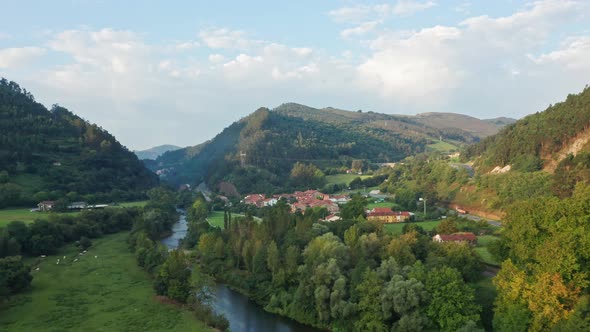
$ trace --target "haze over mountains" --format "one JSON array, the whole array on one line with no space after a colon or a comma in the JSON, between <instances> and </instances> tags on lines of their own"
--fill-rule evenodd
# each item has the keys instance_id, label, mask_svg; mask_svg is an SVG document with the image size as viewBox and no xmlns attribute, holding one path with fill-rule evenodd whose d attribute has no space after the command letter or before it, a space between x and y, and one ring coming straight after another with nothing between
<instances>
[{"instance_id":1,"label":"haze over mountains","mask_svg":"<svg viewBox=\"0 0 590 332\"><path fill-rule=\"evenodd\" d=\"M170 151L181 149L181 147L173 145L165 144L166 145L162 145L154 147L144 150L134 151L138 158L143 160L144 159L155 159L164 153Z\"/></svg>"}]
</instances>

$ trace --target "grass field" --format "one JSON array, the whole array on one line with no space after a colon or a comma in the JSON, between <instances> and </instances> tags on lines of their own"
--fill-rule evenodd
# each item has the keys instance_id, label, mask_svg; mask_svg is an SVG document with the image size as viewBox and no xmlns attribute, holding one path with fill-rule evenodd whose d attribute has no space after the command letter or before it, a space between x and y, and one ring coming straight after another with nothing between
<instances>
[{"instance_id":1,"label":"grass field","mask_svg":"<svg viewBox=\"0 0 590 332\"><path fill-rule=\"evenodd\" d=\"M492 242L500 240L497 236L485 235L483 236L478 236L478 242L477 246L475 250L478 254L483 262L492 265L497 266L500 264L492 256L486 247Z\"/></svg>"},{"instance_id":2,"label":"grass field","mask_svg":"<svg viewBox=\"0 0 590 332\"><path fill-rule=\"evenodd\" d=\"M224 212L222 211L213 211L207 218L208 221L210 225L221 228L224 228ZM236 214L232 213L232 219L236 217L245 217L244 215L240 214Z\"/></svg>"},{"instance_id":3,"label":"grass field","mask_svg":"<svg viewBox=\"0 0 590 332\"><path fill-rule=\"evenodd\" d=\"M52 213L36 212L31 212L29 208L16 208L12 209L4 209L0 210L0 228L4 227L9 223L13 221L22 221L26 223L30 223L37 219L47 220ZM136 202L132 202L120 203L118 207L143 207L148 201L138 201ZM57 214L76 215L80 212L71 212L69 213L54 213Z\"/></svg>"},{"instance_id":4,"label":"grass field","mask_svg":"<svg viewBox=\"0 0 590 332\"><path fill-rule=\"evenodd\" d=\"M120 233L95 240L85 256L79 256L79 261L73 262L73 257L78 257L76 248L72 245L64 247L59 255L46 257L39 265L40 270L31 272L34 277L31 290L12 298L0 311L0 331L168 331L211 331L201 322L197 321L190 312L155 300L152 283L147 274L137 266L133 254L128 251L126 241L127 233ZM68 257L56 266L56 257Z\"/></svg>"},{"instance_id":5,"label":"grass field","mask_svg":"<svg viewBox=\"0 0 590 332\"><path fill-rule=\"evenodd\" d=\"M0 210L0 228L4 227L9 223L13 221L22 221L26 223L30 223L37 219L45 220L49 218L52 213L31 212L29 208L18 208L14 209L4 209ZM72 212L70 213L56 213L59 214L76 215L80 212Z\"/></svg>"},{"instance_id":6,"label":"grass field","mask_svg":"<svg viewBox=\"0 0 590 332\"><path fill-rule=\"evenodd\" d=\"M447 142L443 142L439 141L435 143L427 145L427 149L433 151L447 152L455 150L459 149L458 148L457 146Z\"/></svg>"},{"instance_id":7,"label":"grass field","mask_svg":"<svg viewBox=\"0 0 590 332\"><path fill-rule=\"evenodd\" d=\"M366 208L370 210L376 207L382 207L395 208L396 206L396 204L392 202L388 202L387 201L383 202L375 203L369 203Z\"/></svg>"},{"instance_id":8,"label":"grass field","mask_svg":"<svg viewBox=\"0 0 590 332\"><path fill-rule=\"evenodd\" d=\"M389 233L390 234L398 234L396 235L402 234L402 230L405 224L411 224L409 223L393 223L391 224L385 224L384 227L385 232ZM442 220L433 220L429 221L424 221L411 223L417 225L421 227L426 231L430 231L436 227L441 221Z\"/></svg>"},{"instance_id":9,"label":"grass field","mask_svg":"<svg viewBox=\"0 0 590 332\"><path fill-rule=\"evenodd\" d=\"M328 184L337 184L346 183L346 185L350 184L355 178L359 177L362 179L370 178L371 176L367 175L347 174L338 174L334 175L330 175L326 176L327 185Z\"/></svg>"},{"instance_id":10,"label":"grass field","mask_svg":"<svg viewBox=\"0 0 590 332\"><path fill-rule=\"evenodd\" d=\"M120 203L119 206L124 207L144 207L147 203L149 201L137 201L133 202L128 202Z\"/></svg>"}]
</instances>

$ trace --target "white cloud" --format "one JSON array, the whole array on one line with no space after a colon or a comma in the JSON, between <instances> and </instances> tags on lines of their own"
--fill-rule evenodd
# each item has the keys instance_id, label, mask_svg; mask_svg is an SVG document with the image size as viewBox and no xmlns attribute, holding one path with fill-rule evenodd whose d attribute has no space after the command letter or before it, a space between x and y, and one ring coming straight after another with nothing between
<instances>
[{"instance_id":1,"label":"white cloud","mask_svg":"<svg viewBox=\"0 0 590 332\"><path fill-rule=\"evenodd\" d=\"M436 6L436 1L426 1L420 2L422 1L408 0L399 0L393 8L393 13L397 15L404 16L411 15L417 12L425 10L430 8Z\"/></svg>"},{"instance_id":2,"label":"white cloud","mask_svg":"<svg viewBox=\"0 0 590 332\"><path fill-rule=\"evenodd\" d=\"M340 35L344 38L348 38L356 36L361 36L375 29L381 22L379 21L369 21L371 22L366 22L359 25L353 28L346 29L342 31L341 31Z\"/></svg>"},{"instance_id":3,"label":"white cloud","mask_svg":"<svg viewBox=\"0 0 590 332\"><path fill-rule=\"evenodd\" d=\"M370 6L362 5L352 7L345 7L333 10L327 13L334 21L341 23L357 23L365 21L373 12L373 8Z\"/></svg>"},{"instance_id":4,"label":"white cloud","mask_svg":"<svg viewBox=\"0 0 590 332\"><path fill-rule=\"evenodd\" d=\"M583 36L581 37L569 38L564 44L562 48L558 50L536 56L529 55L532 61L539 65L557 65L564 69L573 70L590 69L590 36Z\"/></svg>"},{"instance_id":5,"label":"white cloud","mask_svg":"<svg viewBox=\"0 0 590 332\"><path fill-rule=\"evenodd\" d=\"M236 30L232 30L225 28L219 28L215 29L207 29L199 31L199 36L203 41L204 44L213 49L228 49L247 50L262 43L262 41L250 39L246 37L246 33L244 31Z\"/></svg>"},{"instance_id":6,"label":"white cloud","mask_svg":"<svg viewBox=\"0 0 590 332\"><path fill-rule=\"evenodd\" d=\"M185 42L180 42L175 45L175 48L180 51L184 51L194 49L200 47L200 43L195 41L183 41Z\"/></svg>"},{"instance_id":7,"label":"white cloud","mask_svg":"<svg viewBox=\"0 0 590 332\"><path fill-rule=\"evenodd\" d=\"M208 58L210 62L215 64L220 63L226 60L225 56L221 54L210 54L208 57Z\"/></svg>"},{"instance_id":8,"label":"white cloud","mask_svg":"<svg viewBox=\"0 0 590 332\"><path fill-rule=\"evenodd\" d=\"M0 68L13 68L23 66L29 63L33 60L45 54L46 50L42 48L38 47L22 47L18 48L8 48L0 49Z\"/></svg>"},{"instance_id":9,"label":"white cloud","mask_svg":"<svg viewBox=\"0 0 590 332\"><path fill-rule=\"evenodd\" d=\"M571 66L583 66L588 62L583 60L588 54L588 41L583 38L572 40L561 50L544 54L538 57L527 57L526 54L533 53L540 47L546 45L549 37L555 27L575 20L585 14L582 3L575 1L559 1L550 0L537 2L509 16L494 18L483 16L470 18L462 22L457 26L437 26L409 32L383 32L370 42L370 46L373 52L358 68L361 86L367 91L378 91L387 100L429 107L436 104L439 108L454 103L461 103L457 98L468 91L475 94L483 92L471 91L476 85L483 89L482 82L499 90L506 87L502 82L505 76L495 74L499 69L520 80L529 78L531 73L544 72L529 59L534 59L537 65L558 59L568 62Z\"/></svg>"}]
</instances>

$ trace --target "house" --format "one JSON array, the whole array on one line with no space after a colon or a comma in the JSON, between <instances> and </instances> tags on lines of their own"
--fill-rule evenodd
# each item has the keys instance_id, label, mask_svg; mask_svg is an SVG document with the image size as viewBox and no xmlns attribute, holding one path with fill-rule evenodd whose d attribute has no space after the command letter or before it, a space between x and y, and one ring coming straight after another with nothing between
<instances>
[{"instance_id":1,"label":"house","mask_svg":"<svg viewBox=\"0 0 590 332\"><path fill-rule=\"evenodd\" d=\"M334 195L329 197L329 199L333 202L339 204L344 204L351 200L350 199L348 195Z\"/></svg>"},{"instance_id":2,"label":"house","mask_svg":"<svg viewBox=\"0 0 590 332\"><path fill-rule=\"evenodd\" d=\"M83 202L74 202L69 205L68 204L68 209L83 209L87 208L87 203L82 201Z\"/></svg>"},{"instance_id":3,"label":"house","mask_svg":"<svg viewBox=\"0 0 590 332\"><path fill-rule=\"evenodd\" d=\"M250 194L252 195L247 195L242 202L249 205L254 205L259 208L264 206L263 202L266 198L264 194Z\"/></svg>"},{"instance_id":4,"label":"house","mask_svg":"<svg viewBox=\"0 0 590 332\"><path fill-rule=\"evenodd\" d=\"M277 204L278 202L279 201L275 198L267 198L269 199L264 199L262 202L263 206L273 206Z\"/></svg>"},{"instance_id":5,"label":"house","mask_svg":"<svg viewBox=\"0 0 590 332\"><path fill-rule=\"evenodd\" d=\"M379 221L383 223L391 223L404 222L408 221L413 217L413 213L406 211L393 211L389 208L383 207L377 207L367 212L367 220L372 221Z\"/></svg>"},{"instance_id":6,"label":"house","mask_svg":"<svg viewBox=\"0 0 590 332\"><path fill-rule=\"evenodd\" d=\"M55 201L43 201L39 203L38 204L38 210L43 212L50 211L53 207L55 205Z\"/></svg>"},{"instance_id":7,"label":"house","mask_svg":"<svg viewBox=\"0 0 590 332\"><path fill-rule=\"evenodd\" d=\"M321 221L327 222L331 222L340 221L341 219L341 217L334 214L331 214L327 216Z\"/></svg>"},{"instance_id":8,"label":"house","mask_svg":"<svg viewBox=\"0 0 590 332\"><path fill-rule=\"evenodd\" d=\"M462 232L464 233L444 234L437 234L433 237L433 241L441 243L445 242L466 243L473 245L477 245L477 239L476 235L470 232Z\"/></svg>"}]
</instances>

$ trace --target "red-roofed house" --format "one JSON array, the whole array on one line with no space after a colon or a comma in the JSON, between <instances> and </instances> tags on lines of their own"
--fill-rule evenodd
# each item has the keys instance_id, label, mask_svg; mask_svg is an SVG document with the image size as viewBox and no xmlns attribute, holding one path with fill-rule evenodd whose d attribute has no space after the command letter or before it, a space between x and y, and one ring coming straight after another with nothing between
<instances>
[{"instance_id":1,"label":"red-roofed house","mask_svg":"<svg viewBox=\"0 0 590 332\"><path fill-rule=\"evenodd\" d=\"M341 217L333 214L331 214L327 216L321 221L330 222L340 221L341 219Z\"/></svg>"},{"instance_id":2,"label":"red-roofed house","mask_svg":"<svg viewBox=\"0 0 590 332\"><path fill-rule=\"evenodd\" d=\"M477 243L477 238L475 234L468 232L463 232L465 233L444 234L438 234L433 237L433 241L436 242L447 242L464 243L468 243L472 245L476 245Z\"/></svg>"},{"instance_id":3,"label":"red-roofed house","mask_svg":"<svg viewBox=\"0 0 590 332\"><path fill-rule=\"evenodd\" d=\"M263 194L250 194L252 195L247 195L242 202L246 204L253 205L254 205L260 208L264 206L265 195Z\"/></svg>"},{"instance_id":4,"label":"red-roofed house","mask_svg":"<svg viewBox=\"0 0 590 332\"><path fill-rule=\"evenodd\" d=\"M367 220L372 221L379 221L385 223L390 223L403 222L407 221L411 219L413 215L413 213L406 211L393 211L389 208L383 207L377 207L367 212Z\"/></svg>"}]
</instances>

